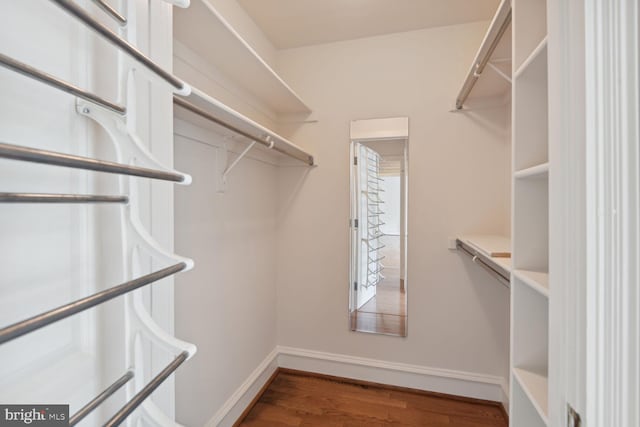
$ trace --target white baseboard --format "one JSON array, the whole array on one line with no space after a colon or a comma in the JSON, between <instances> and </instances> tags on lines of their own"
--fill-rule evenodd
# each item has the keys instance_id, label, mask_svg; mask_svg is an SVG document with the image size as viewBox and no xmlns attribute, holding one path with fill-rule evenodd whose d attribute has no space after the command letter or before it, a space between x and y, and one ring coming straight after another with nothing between
<instances>
[{"instance_id":1,"label":"white baseboard","mask_svg":"<svg viewBox=\"0 0 640 427\"><path fill-rule=\"evenodd\" d=\"M352 356L278 346L278 365L283 368L287 368L372 382L427 391L499 402L503 402L503 389L502 385L504 381L502 377L413 365Z\"/></svg>"},{"instance_id":2,"label":"white baseboard","mask_svg":"<svg viewBox=\"0 0 640 427\"><path fill-rule=\"evenodd\" d=\"M278 348L276 347L260 364L207 423L204 427L225 427L232 426L260 391L264 385L278 368Z\"/></svg>"},{"instance_id":3,"label":"white baseboard","mask_svg":"<svg viewBox=\"0 0 640 427\"><path fill-rule=\"evenodd\" d=\"M263 361L215 414L205 427L228 427L233 425L278 367L298 370L396 386L499 402L508 410L508 389L502 377L413 365L352 356L301 349L283 346L277 346Z\"/></svg>"},{"instance_id":4,"label":"white baseboard","mask_svg":"<svg viewBox=\"0 0 640 427\"><path fill-rule=\"evenodd\" d=\"M504 379L501 386L502 392L502 394L501 403L504 409L508 416L510 414L509 407L509 398L510 394L509 381L508 379Z\"/></svg>"}]
</instances>

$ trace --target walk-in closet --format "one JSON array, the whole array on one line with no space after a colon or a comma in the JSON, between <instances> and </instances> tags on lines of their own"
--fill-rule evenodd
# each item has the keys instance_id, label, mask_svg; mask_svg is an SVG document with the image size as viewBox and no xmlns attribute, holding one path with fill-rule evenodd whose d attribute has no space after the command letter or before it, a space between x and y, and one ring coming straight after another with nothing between
<instances>
[{"instance_id":1,"label":"walk-in closet","mask_svg":"<svg viewBox=\"0 0 640 427\"><path fill-rule=\"evenodd\" d=\"M269 426L640 427L640 244L640 7L637 1L561 0L25 0L0 2L0 260L0 426Z\"/></svg>"}]
</instances>

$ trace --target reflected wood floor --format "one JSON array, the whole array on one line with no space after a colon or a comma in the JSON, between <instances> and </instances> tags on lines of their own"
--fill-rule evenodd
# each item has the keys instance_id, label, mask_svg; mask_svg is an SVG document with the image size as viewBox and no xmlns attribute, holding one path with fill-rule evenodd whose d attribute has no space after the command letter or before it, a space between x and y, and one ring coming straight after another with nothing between
<instances>
[{"instance_id":1,"label":"reflected wood floor","mask_svg":"<svg viewBox=\"0 0 640 427\"><path fill-rule=\"evenodd\" d=\"M385 267L383 273L385 278L376 288L376 295L358 309L351 312L350 320L351 329L356 331L378 333L402 336L407 336L407 295L400 282L400 236L386 235L381 238L381 243L386 246L378 254L385 257L384 263Z\"/></svg>"},{"instance_id":2,"label":"reflected wood floor","mask_svg":"<svg viewBox=\"0 0 640 427\"><path fill-rule=\"evenodd\" d=\"M440 427L507 427L508 422L499 403L457 397L355 381L284 369L280 369L266 389L240 423L235 424L241 426L266 427L305 426L340 427L417 426Z\"/></svg>"}]
</instances>

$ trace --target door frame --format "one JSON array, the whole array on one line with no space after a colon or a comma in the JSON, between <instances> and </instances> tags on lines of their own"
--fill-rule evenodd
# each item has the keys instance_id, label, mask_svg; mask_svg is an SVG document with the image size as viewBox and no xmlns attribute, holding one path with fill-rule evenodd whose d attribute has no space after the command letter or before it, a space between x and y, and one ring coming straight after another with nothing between
<instances>
[{"instance_id":1,"label":"door frame","mask_svg":"<svg viewBox=\"0 0 640 427\"><path fill-rule=\"evenodd\" d=\"M638 243L640 239L640 161L638 144L640 121L638 67L640 57L638 33L639 11L636 1L571 0L559 2L548 1L549 61L550 219L550 325L549 408L549 426L568 426L568 404L580 414L582 425L596 427L608 425L627 427L640 425L640 410L637 406L640 396L640 293L638 289L640 257Z\"/></svg>"}]
</instances>

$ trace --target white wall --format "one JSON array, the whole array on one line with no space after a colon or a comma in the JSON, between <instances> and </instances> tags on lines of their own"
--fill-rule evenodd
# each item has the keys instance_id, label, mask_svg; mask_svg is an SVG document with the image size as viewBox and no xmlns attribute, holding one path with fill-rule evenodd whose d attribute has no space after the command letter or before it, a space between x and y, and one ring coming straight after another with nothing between
<instances>
[{"instance_id":1,"label":"white wall","mask_svg":"<svg viewBox=\"0 0 640 427\"><path fill-rule=\"evenodd\" d=\"M508 373L508 291L464 255L447 250L447 237L472 232L509 234L510 151L506 106L467 114L448 113L488 24L474 23L282 51L278 55L279 73L315 111L320 122L295 129L281 127L280 131L315 154L319 165L305 176L297 169L280 169L278 176L278 341L279 345L500 376ZM352 119L405 116L410 117L408 242L409 318L408 337L401 338L349 332L348 326L349 123Z\"/></svg>"},{"instance_id":2,"label":"white wall","mask_svg":"<svg viewBox=\"0 0 640 427\"><path fill-rule=\"evenodd\" d=\"M276 346L276 228L277 178L275 166L253 157L256 152L241 161L228 176L228 187L224 194L216 193L216 174L221 172L216 166L216 149L212 145L225 142L215 134L178 121L176 125L175 150L176 167L189 171L193 177L192 186L176 188L176 251L194 259L195 269L176 278L176 335L198 345L198 354L177 372L176 406L177 420L187 426L204 426ZM230 153L230 161L236 154Z\"/></svg>"}]
</instances>

